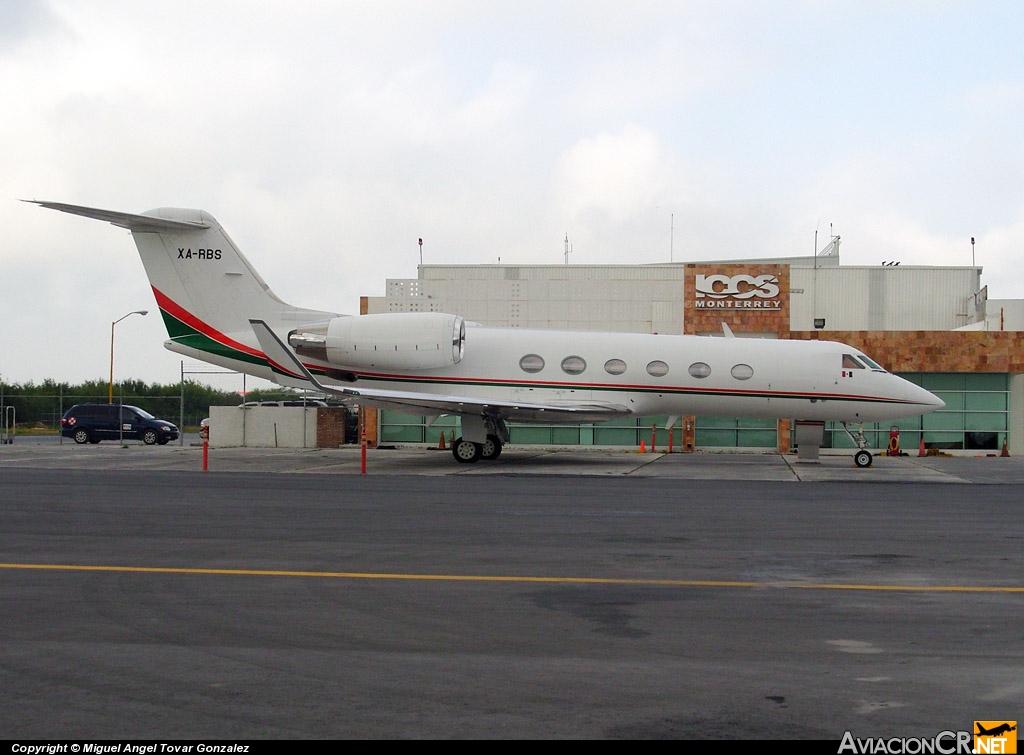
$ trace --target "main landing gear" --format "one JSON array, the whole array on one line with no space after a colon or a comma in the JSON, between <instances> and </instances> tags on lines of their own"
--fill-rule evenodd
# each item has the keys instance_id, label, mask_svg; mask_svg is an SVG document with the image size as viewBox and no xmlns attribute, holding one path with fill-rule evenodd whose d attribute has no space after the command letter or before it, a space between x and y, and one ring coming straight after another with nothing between
<instances>
[{"instance_id":1,"label":"main landing gear","mask_svg":"<svg viewBox=\"0 0 1024 755\"><path fill-rule=\"evenodd\" d=\"M488 434L485 443L475 443L459 437L452 445L452 452L455 460L461 463L474 463L480 460L493 460L499 458L503 446L502 442L497 435Z\"/></svg>"},{"instance_id":2,"label":"main landing gear","mask_svg":"<svg viewBox=\"0 0 1024 755\"><path fill-rule=\"evenodd\" d=\"M859 426L855 432L851 432L847 425L844 421L842 425L844 429L857 446L859 450L854 455L854 463L859 468L865 468L871 466L872 462L872 456L870 452L866 450L868 444L863 432L863 425Z\"/></svg>"}]
</instances>

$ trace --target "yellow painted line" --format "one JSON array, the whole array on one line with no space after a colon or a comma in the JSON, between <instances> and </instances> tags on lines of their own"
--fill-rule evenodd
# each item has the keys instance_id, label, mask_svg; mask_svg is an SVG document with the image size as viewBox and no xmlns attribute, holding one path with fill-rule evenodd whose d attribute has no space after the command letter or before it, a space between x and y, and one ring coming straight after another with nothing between
<instances>
[{"instance_id":1,"label":"yellow painted line","mask_svg":"<svg viewBox=\"0 0 1024 755\"><path fill-rule=\"evenodd\" d=\"M234 569L114 566L110 565L38 564L0 563L0 569L19 570L204 575L282 577L377 580L460 582L586 584L602 584L648 586L752 588L918 592L1000 593L1024 593L1024 586L912 585L820 583L652 579L475 575L418 574Z\"/></svg>"}]
</instances>

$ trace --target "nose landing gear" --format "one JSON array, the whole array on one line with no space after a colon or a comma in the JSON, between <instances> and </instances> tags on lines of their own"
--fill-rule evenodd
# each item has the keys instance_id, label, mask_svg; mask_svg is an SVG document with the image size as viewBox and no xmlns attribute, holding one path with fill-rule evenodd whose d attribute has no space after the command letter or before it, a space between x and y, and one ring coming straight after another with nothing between
<instances>
[{"instance_id":1,"label":"nose landing gear","mask_svg":"<svg viewBox=\"0 0 1024 755\"><path fill-rule=\"evenodd\" d=\"M863 425L859 425L855 432L851 432L846 422L842 422L843 429L847 433L857 446L859 450L854 454L854 463L859 468L871 467L873 458L872 455L866 448L868 444L863 432Z\"/></svg>"},{"instance_id":2,"label":"nose landing gear","mask_svg":"<svg viewBox=\"0 0 1024 755\"><path fill-rule=\"evenodd\" d=\"M872 462L872 456L870 452L862 449L857 451L854 456L854 462L857 467L862 468L871 466Z\"/></svg>"}]
</instances>

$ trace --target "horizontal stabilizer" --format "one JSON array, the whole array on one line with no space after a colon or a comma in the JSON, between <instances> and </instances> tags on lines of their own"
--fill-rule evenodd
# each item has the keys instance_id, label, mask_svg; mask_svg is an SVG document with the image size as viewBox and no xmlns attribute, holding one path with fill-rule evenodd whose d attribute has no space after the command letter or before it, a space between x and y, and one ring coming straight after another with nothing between
<instances>
[{"instance_id":1,"label":"horizontal stabilizer","mask_svg":"<svg viewBox=\"0 0 1024 755\"><path fill-rule=\"evenodd\" d=\"M175 220L153 216L126 213L61 203L33 200L22 200L50 209L94 219L109 222L114 225L135 232L155 232L167 230L202 230L210 228L210 224L200 221Z\"/></svg>"}]
</instances>

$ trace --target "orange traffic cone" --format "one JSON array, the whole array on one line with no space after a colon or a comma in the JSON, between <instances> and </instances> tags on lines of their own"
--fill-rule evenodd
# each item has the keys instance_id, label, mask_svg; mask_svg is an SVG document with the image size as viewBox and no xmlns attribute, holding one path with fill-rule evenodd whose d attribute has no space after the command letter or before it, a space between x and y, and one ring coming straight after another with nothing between
<instances>
[{"instance_id":1,"label":"orange traffic cone","mask_svg":"<svg viewBox=\"0 0 1024 755\"><path fill-rule=\"evenodd\" d=\"M919 453L919 457L922 457L926 456L925 444L924 443L923 437L922 437L920 442Z\"/></svg>"},{"instance_id":2,"label":"orange traffic cone","mask_svg":"<svg viewBox=\"0 0 1024 755\"><path fill-rule=\"evenodd\" d=\"M639 451L639 453L646 453L646 449L644 440L641 440Z\"/></svg>"},{"instance_id":3,"label":"orange traffic cone","mask_svg":"<svg viewBox=\"0 0 1024 755\"><path fill-rule=\"evenodd\" d=\"M441 431L439 439L438 450L446 450L445 436Z\"/></svg>"},{"instance_id":4,"label":"orange traffic cone","mask_svg":"<svg viewBox=\"0 0 1024 755\"><path fill-rule=\"evenodd\" d=\"M1004 436L1004 441L1002 447L1001 453L1001 457L1009 457L1008 447L1007 442Z\"/></svg>"}]
</instances>

